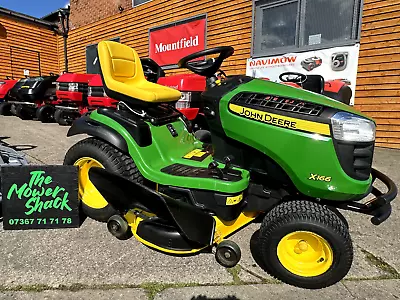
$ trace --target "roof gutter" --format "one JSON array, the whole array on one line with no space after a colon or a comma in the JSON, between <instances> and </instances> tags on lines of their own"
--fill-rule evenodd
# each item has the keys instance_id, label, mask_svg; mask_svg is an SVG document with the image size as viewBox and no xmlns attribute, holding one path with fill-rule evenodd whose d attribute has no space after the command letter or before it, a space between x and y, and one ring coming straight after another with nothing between
<instances>
[{"instance_id":1,"label":"roof gutter","mask_svg":"<svg viewBox=\"0 0 400 300\"><path fill-rule=\"evenodd\" d=\"M3 15L11 17L29 22L46 27L55 31L57 31L57 24L55 23L50 22L20 13L7 9L0 7L0 15Z\"/></svg>"}]
</instances>

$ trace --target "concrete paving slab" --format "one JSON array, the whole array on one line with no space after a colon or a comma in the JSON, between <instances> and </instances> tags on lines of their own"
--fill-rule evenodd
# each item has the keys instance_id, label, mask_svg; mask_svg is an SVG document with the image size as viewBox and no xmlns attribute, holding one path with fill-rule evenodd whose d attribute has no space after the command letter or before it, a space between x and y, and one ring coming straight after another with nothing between
<instances>
[{"instance_id":1,"label":"concrete paving slab","mask_svg":"<svg viewBox=\"0 0 400 300\"><path fill-rule=\"evenodd\" d=\"M8 231L0 230L0 257L4 258L0 262L0 284L9 287L15 287L21 285L31 285L40 284L54 287L77 284L92 285L127 284L135 285L149 282L168 283L187 283L218 284L232 282L233 278L224 268L218 265L212 255L204 254L193 257L172 257L150 250L133 239L126 241L118 241L107 232L106 225L88 219L80 229L71 229L52 231Z\"/></svg>"},{"instance_id":2,"label":"concrete paving slab","mask_svg":"<svg viewBox=\"0 0 400 300\"><path fill-rule=\"evenodd\" d=\"M148 298L144 290L140 289L117 289L113 290L83 290L74 292L70 291L54 290L49 290L41 292L14 292L0 293L0 300L51 300L55 299L60 300L76 300L80 299L113 300L147 300Z\"/></svg>"},{"instance_id":3,"label":"concrete paving slab","mask_svg":"<svg viewBox=\"0 0 400 300\"><path fill-rule=\"evenodd\" d=\"M36 161L46 164L62 164L66 151L74 144L87 136L84 135L75 136L67 138L67 133L70 127L68 126L61 126L54 123L44 124L38 121L26 120L22 120L14 116L0 116L0 140L4 143L8 144L17 150L21 150Z\"/></svg>"},{"instance_id":4,"label":"concrete paving slab","mask_svg":"<svg viewBox=\"0 0 400 300\"><path fill-rule=\"evenodd\" d=\"M352 295L358 299L375 300L396 300L400 299L400 280L382 280L378 281L372 280L370 281L347 281L343 283Z\"/></svg>"},{"instance_id":5,"label":"concrete paving slab","mask_svg":"<svg viewBox=\"0 0 400 300\"><path fill-rule=\"evenodd\" d=\"M338 299L342 300L353 299L352 295L349 292L342 284L338 284L332 287L322 290L324 291L307 290L295 288L282 284L261 284L257 285L228 286L208 287L195 287L176 289L168 289L159 294L155 298L155 300L231 300L250 300L257 299L280 300L284 299L309 300Z\"/></svg>"}]
</instances>

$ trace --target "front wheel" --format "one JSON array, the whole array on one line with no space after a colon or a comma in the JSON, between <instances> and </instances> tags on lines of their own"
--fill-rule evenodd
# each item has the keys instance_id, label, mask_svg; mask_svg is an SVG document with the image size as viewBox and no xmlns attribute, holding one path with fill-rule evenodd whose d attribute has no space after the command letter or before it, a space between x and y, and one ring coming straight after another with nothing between
<instances>
[{"instance_id":1,"label":"front wheel","mask_svg":"<svg viewBox=\"0 0 400 300\"><path fill-rule=\"evenodd\" d=\"M131 157L128 156L109 144L99 139L93 137L82 140L69 149L64 160L64 165L74 165L79 167L79 195L82 205L82 210L88 217L101 222L107 222L109 218L117 213L113 207L105 200L90 181L88 173L91 167L97 167L103 168L134 181L143 183L143 178Z\"/></svg>"},{"instance_id":2,"label":"front wheel","mask_svg":"<svg viewBox=\"0 0 400 300\"><path fill-rule=\"evenodd\" d=\"M50 123L54 121L54 107L53 107L49 105L44 105L37 109L36 114L37 119L43 123Z\"/></svg>"},{"instance_id":3,"label":"front wheel","mask_svg":"<svg viewBox=\"0 0 400 300\"><path fill-rule=\"evenodd\" d=\"M265 216L260 230L259 243L259 254L264 264L264 267L269 274L286 283L299 287L311 289L318 289L330 286L338 282L346 276L352 264L353 258L353 248L351 239L346 225L340 217L327 207L310 201L291 201L280 204L274 208Z\"/></svg>"}]
</instances>

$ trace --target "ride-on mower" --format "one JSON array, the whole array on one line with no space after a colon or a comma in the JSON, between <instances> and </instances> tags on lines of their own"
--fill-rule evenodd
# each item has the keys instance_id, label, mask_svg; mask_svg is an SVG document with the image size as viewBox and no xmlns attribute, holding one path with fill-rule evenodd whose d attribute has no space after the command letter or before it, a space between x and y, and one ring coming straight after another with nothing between
<instances>
[{"instance_id":1,"label":"ride-on mower","mask_svg":"<svg viewBox=\"0 0 400 300\"><path fill-rule=\"evenodd\" d=\"M45 122L52 122L54 115L54 106L57 102L55 94L56 94L56 87L55 82L59 76L51 72L48 76L31 77L24 79L23 83L16 92L16 95L13 95L13 99L9 101L12 105L11 110L15 115L22 119L31 119L36 118L40 121Z\"/></svg>"},{"instance_id":2,"label":"ride-on mower","mask_svg":"<svg viewBox=\"0 0 400 300\"><path fill-rule=\"evenodd\" d=\"M349 271L353 258L353 248L347 223L338 208L372 216L371 222L378 226L391 215L391 201L397 196L397 187L387 176L372 168L375 136L375 122L348 106L319 94L268 81L242 76L230 76L221 81L215 76L224 61L234 53L233 47L219 47L194 53L180 60L178 65L206 78L208 87L202 95L204 111L212 136L212 144L206 144L196 139L188 122L170 104L180 99L181 94L176 90L146 81L136 50L124 45L108 41L99 43L98 50L102 78L107 95L120 101L117 108L101 108L75 121L67 135L87 134L92 137L80 141L67 152L64 164L79 166L79 194L83 212L95 220L107 222L108 230L119 239L127 239L133 236L144 245L167 254L184 255L215 251L216 260L224 267L234 267L242 257L239 246L227 238L250 223L262 220L257 246L260 265L273 276L294 286L313 289L327 287L341 280ZM373 184L377 178L389 188L386 193L380 192ZM207 60L199 62L194 60L206 56ZM374 198L364 201L371 193ZM210 55L219 55L214 60Z\"/></svg>"},{"instance_id":3,"label":"ride-on mower","mask_svg":"<svg viewBox=\"0 0 400 300\"><path fill-rule=\"evenodd\" d=\"M4 96L3 101L0 105L0 115L12 115L12 102L18 100L18 90L23 86L27 79L28 78L22 78L13 84L11 88L9 88L9 84L5 85L2 85L1 88L3 91L3 86L6 91L7 89L6 93L4 90ZM15 112L15 106L14 108L14 114Z\"/></svg>"}]
</instances>

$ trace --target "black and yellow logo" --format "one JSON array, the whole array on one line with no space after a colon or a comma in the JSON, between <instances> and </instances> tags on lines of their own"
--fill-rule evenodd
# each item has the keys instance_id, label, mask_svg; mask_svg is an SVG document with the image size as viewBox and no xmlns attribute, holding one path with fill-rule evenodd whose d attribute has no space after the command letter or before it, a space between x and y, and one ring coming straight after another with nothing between
<instances>
[{"instance_id":1,"label":"black and yellow logo","mask_svg":"<svg viewBox=\"0 0 400 300\"><path fill-rule=\"evenodd\" d=\"M233 112L241 116L276 126L290 129L320 134L326 136L330 136L330 129L328 124L325 124L311 121L294 118L262 111L240 106L235 104L229 104L229 109Z\"/></svg>"},{"instance_id":2,"label":"black and yellow logo","mask_svg":"<svg viewBox=\"0 0 400 300\"><path fill-rule=\"evenodd\" d=\"M316 174L311 173L309 179L310 180L318 181L331 182L332 178L332 177L323 176Z\"/></svg>"},{"instance_id":3,"label":"black and yellow logo","mask_svg":"<svg viewBox=\"0 0 400 300\"><path fill-rule=\"evenodd\" d=\"M190 152L183 156L183 158L196 161L202 161L210 155L210 153L202 150L200 149L196 149L191 151Z\"/></svg>"}]
</instances>

